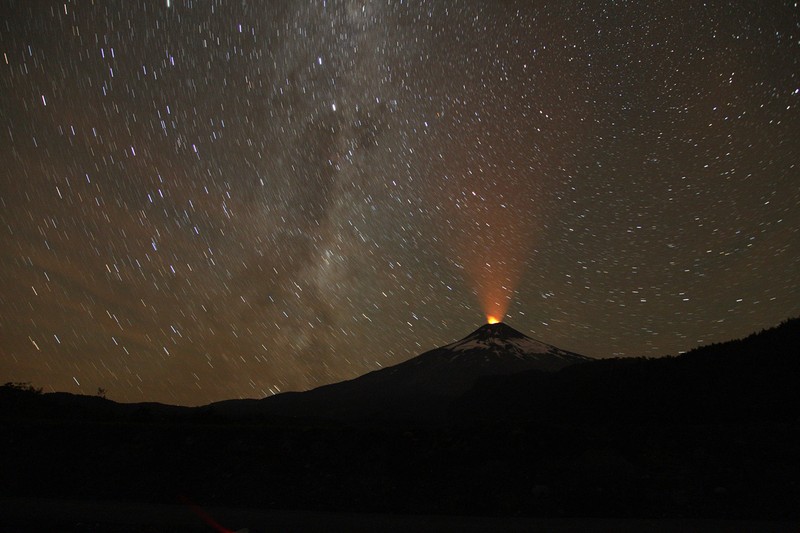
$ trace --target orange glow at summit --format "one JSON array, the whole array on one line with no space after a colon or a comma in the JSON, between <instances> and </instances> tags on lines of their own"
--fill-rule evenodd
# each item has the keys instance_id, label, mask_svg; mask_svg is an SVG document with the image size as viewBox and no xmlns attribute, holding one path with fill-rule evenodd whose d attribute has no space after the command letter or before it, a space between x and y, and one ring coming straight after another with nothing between
<instances>
[{"instance_id":1,"label":"orange glow at summit","mask_svg":"<svg viewBox=\"0 0 800 533\"><path fill-rule=\"evenodd\" d=\"M472 281L487 323L492 324L502 322L514 295L514 288L519 280L519 275L511 276L512 272L508 269L509 265L504 262L499 262L495 269L487 263L477 274L473 272Z\"/></svg>"},{"instance_id":2,"label":"orange glow at summit","mask_svg":"<svg viewBox=\"0 0 800 533\"><path fill-rule=\"evenodd\" d=\"M486 322L490 324L503 322L509 308L517 293L523 273L526 269L537 233L534 229L539 221L536 188L523 185L535 183L534 179L521 181L512 176L497 176L492 179L463 181L455 179L446 181L453 188L448 195L453 201L447 203L446 213L450 220L442 228L447 230L443 238L448 247L447 254L457 259L457 265L467 286L475 296ZM469 159L468 154L463 154L462 159L446 161L443 173L472 176L471 169L463 166Z\"/></svg>"},{"instance_id":3,"label":"orange glow at summit","mask_svg":"<svg viewBox=\"0 0 800 533\"><path fill-rule=\"evenodd\" d=\"M512 216L508 210L496 209L501 212L489 223L482 221L474 235L473 245L461 252L466 281L474 292L487 323L491 324L502 322L514 298L524 270L528 247L526 236L530 235L524 220Z\"/></svg>"}]
</instances>

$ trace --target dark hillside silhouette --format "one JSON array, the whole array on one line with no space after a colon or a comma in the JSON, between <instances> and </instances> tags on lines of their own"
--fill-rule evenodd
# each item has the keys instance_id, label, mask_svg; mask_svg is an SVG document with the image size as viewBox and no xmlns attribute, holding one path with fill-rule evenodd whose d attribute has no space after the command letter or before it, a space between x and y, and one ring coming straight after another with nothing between
<instances>
[{"instance_id":1,"label":"dark hillside silhouette","mask_svg":"<svg viewBox=\"0 0 800 533\"><path fill-rule=\"evenodd\" d=\"M562 370L473 375L472 385L449 397L445 408L430 403L440 399L422 395L412 410L384 409L357 421L297 415L298 411L262 413L256 400L195 408L147 404L119 404L103 398L41 393L33 387L0 386L0 498L37 498L174 503L180 494L203 505L219 504L266 509L506 516L770 519L800 519L800 401L797 384L800 380L800 319L740 340L702 348L677 357L659 359L571 360ZM328 388L347 391L342 397L325 392L331 413L345 411L353 400L348 389ZM462 356L496 349L501 362L514 353L499 350L503 340L457 352ZM414 418L428 409L440 409L438 418ZM384 387L400 387L387 378Z\"/></svg>"},{"instance_id":2,"label":"dark hillside silhouette","mask_svg":"<svg viewBox=\"0 0 800 533\"><path fill-rule=\"evenodd\" d=\"M693 423L800 421L800 389L797 385L800 374L800 319L792 319L773 329L748 336L744 339L703 347L677 357L650 359L610 359L572 366L552 376L536 372L524 372L509 376L485 377L453 407L452 414L470 424L478 420L526 420L572 422L585 424L604 423L622 424Z\"/></svg>"}]
</instances>

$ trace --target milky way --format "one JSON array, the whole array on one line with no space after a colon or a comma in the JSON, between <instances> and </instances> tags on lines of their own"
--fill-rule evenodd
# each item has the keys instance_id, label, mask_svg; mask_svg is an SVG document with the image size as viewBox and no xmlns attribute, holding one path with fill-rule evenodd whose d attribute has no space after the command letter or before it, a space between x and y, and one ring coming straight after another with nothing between
<instances>
[{"instance_id":1,"label":"milky way","mask_svg":"<svg viewBox=\"0 0 800 533\"><path fill-rule=\"evenodd\" d=\"M508 324L544 342L595 357L671 354L748 334L800 313L800 8L793 2L422 2L378 1L241 2L188 0L97 2L3 1L0 29L0 154L0 379L91 395L101 386L114 400L201 404L226 398L257 397L351 378L464 336L484 321L481 299L506 299Z\"/></svg>"}]
</instances>

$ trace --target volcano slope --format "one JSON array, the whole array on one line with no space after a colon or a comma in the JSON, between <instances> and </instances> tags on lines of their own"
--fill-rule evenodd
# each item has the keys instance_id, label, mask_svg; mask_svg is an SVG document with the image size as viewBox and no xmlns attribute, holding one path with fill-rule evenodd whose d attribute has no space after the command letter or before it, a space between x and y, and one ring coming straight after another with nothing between
<instances>
[{"instance_id":1,"label":"volcano slope","mask_svg":"<svg viewBox=\"0 0 800 533\"><path fill-rule=\"evenodd\" d=\"M442 347L431 350L397 365L377 370L354 379L299 393L285 393L261 400L248 402L230 401L213 404L213 409L228 416L274 415L356 421L387 419L438 420L445 415L452 401L470 390L479 379L514 374L525 371L554 372L571 365L592 361L587 357L566 351L531 338L504 323L484 324L462 339Z\"/></svg>"}]
</instances>

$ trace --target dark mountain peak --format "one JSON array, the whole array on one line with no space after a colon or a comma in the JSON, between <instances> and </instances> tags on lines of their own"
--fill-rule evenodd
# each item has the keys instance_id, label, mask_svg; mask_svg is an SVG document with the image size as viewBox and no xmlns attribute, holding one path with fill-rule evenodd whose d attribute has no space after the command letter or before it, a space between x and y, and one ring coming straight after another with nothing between
<instances>
[{"instance_id":1,"label":"dark mountain peak","mask_svg":"<svg viewBox=\"0 0 800 533\"><path fill-rule=\"evenodd\" d=\"M503 322L499 322L497 323L488 323L483 325L462 340L486 340L490 338L510 339L527 338L527 336L508 325Z\"/></svg>"},{"instance_id":2,"label":"dark mountain peak","mask_svg":"<svg viewBox=\"0 0 800 533\"><path fill-rule=\"evenodd\" d=\"M436 348L396 365L379 369L349 381L324 386L302 393L285 393L265 399L265 404L254 408L286 416L300 417L311 416L324 418L356 420L377 417L404 417L429 420L444 416L450 401L468 391L478 380L491 376L511 374L531 370L553 372L570 365L591 360L586 357L566 351L534 339L501 322L483 325L462 339L442 347Z\"/></svg>"},{"instance_id":3,"label":"dark mountain peak","mask_svg":"<svg viewBox=\"0 0 800 533\"><path fill-rule=\"evenodd\" d=\"M585 356L565 351L527 336L503 322L489 324L484 324L469 335L458 341L418 357L417 359L426 359L429 353L441 353L450 362L467 362L470 366L478 364L485 368L488 373L498 373L498 364L502 367L512 360L515 369L521 360L542 370L556 370L573 363L588 360Z\"/></svg>"}]
</instances>

